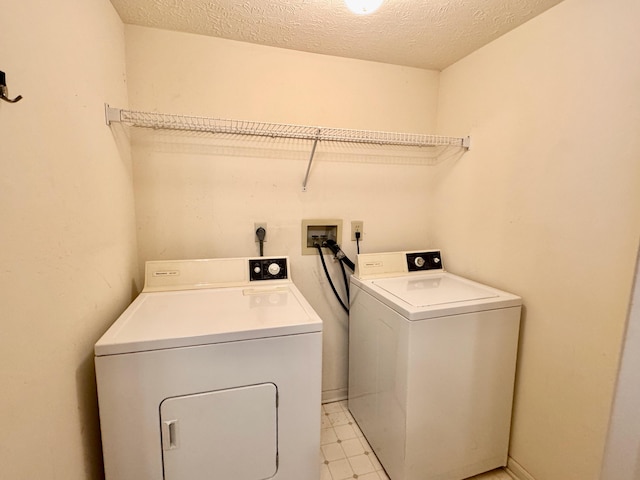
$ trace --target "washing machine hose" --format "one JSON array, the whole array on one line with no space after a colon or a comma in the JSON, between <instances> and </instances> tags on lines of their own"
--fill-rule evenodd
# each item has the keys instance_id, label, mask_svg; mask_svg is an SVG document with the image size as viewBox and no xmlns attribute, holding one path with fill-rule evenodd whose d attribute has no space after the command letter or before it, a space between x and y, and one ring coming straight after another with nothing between
<instances>
[{"instance_id":1,"label":"washing machine hose","mask_svg":"<svg viewBox=\"0 0 640 480\"><path fill-rule=\"evenodd\" d=\"M355 265L346 255L335 241L331 239L325 241L324 245L332 251L336 257L338 259L353 271L355 271Z\"/></svg>"},{"instance_id":2,"label":"washing machine hose","mask_svg":"<svg viewBox=\"0 0 640 480\"><path fill-rule=\"evenodd\" d=\"M325 274L328 280L334 294L339 302L341 306L348 315L349 311L347 306L340 297L339 293L338 293L329 273L324 257L321 246L317 242L314 246L318 249L318 251ZM340 263L342 270L346 288L347 288L347 300L349 296L348 290L348 286L346 274L342 261Z\"/></svg>"}]
</instances>

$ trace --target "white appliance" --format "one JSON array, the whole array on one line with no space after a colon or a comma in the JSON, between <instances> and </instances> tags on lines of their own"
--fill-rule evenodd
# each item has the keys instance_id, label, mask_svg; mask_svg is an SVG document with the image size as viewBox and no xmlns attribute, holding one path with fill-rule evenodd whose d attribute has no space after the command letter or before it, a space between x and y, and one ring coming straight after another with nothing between
<instances>
[{"instance_id":1,"label":"white appliance","mask_svg":"<svg viewBox=\"0 0 640 480\"><path fill-rule=\"evenodd\" d=\"M95 345L95 358L106 480L264 480L319 480L322 321L289 278L289 258L264 257L256 259L241 258L150 262L146 264L145 289Z\"/></svg>"},{"instance_id":2,"label":"white appliance","mask_svg":"<svg viewBox=\"0 0 640 480\"><path fill-rule=\"evenodd\" d=\"M445 272L439 251L359 254L351 286L349 349L349 409L384 467L391 480L459 480L506 465L510 426L521 307L521 298Z\"/></svg>"}]
</instances>

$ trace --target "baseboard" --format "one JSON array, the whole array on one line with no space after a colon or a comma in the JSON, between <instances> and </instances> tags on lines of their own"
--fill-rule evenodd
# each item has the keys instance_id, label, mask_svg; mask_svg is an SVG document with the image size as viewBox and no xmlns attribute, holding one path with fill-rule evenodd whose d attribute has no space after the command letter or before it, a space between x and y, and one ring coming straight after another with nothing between
<instances>
[{"instance_id":1,"label":"baseboard","mask_svg":"<svg viewBox=\"0 0 640 480\"><path fill-rule=\"evenodd\" d=\"M338 401L347 400L348 392L347 388L341 388L339 389L323 391L321 401L323 403L329 403Z\"/></svg>"},{"instance_id":2,"label":"baseboard","mask_svg":"<svg viewBox=\"0 0 640 480\"><path fill-rule=\"evenodd\" d=\"M535 478L531 475L517 462L513 458L509 457L508 460L507 465L505 468L506 472L513 478L516 480L535 480Z\"/></svg>"}]
</instances>

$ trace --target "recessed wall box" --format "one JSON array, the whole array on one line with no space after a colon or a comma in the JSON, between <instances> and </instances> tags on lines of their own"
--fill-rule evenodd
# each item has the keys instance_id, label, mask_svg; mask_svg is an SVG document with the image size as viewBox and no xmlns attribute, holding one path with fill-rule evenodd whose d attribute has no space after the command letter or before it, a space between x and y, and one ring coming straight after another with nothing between
<instances>
[{"instance_id":1,"label":"recessed wall box","mask_svg":"<svg viewBox=\"0 0 640 480\"><path fill-rule=\"evenodd\" d=\"M325 241L329 239L336 241L339 245L342 241L342 220L338 219L308 219L302 221L302 255L311 255L318 254L318 250L314 245L318 244L322 246Z\"/></svg>"}]
</instances>

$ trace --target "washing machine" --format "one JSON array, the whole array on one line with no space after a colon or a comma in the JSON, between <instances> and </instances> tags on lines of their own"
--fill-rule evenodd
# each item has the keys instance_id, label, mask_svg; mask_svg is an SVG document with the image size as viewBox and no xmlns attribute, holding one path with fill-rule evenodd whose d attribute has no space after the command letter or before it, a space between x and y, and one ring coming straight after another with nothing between
<instances>
[{"instance_id":1,"label":"washing machine","mask_svg":"<svg viewBox=\"0 0 640 480\"><path fill-rule=\"evenodd\" d=\"M264 480L319 480L322 321L290 279L288 257L261 257L147 262L144 290L95 345L95 361L106 480Z\"/></svg>"},{"instance_id":2,"label":"washing machine","mask_svg":"<svg viewBox=\"0 0 640 480\"><path fill-rule=\"evenodd\" d=\"M506 465L508 448L521 309L521 298L444 271L440 250L359 254L351 281L349 348L349 380L348 407L391 480L459 480Z\"/></svg>"}]
</instances>

